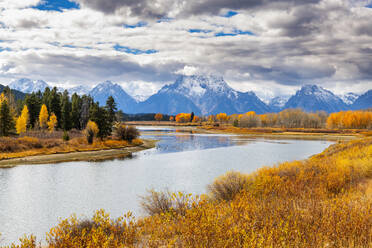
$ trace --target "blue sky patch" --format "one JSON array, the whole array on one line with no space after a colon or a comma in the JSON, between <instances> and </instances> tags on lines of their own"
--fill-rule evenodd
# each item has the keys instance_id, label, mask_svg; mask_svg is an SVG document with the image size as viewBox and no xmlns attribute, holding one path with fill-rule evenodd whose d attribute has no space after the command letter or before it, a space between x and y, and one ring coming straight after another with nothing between
<instances>
[{"instance_id":1,"label":"blue sky patch","mask_svg":"<svg viewBox=\"0 0 372 248\"><path fill-rule=\"evenodd\" d=\"M118 44L112 47L117 51L118 51L122 52L136 55L143 54L153 54L158 52L158 51L153 49L147 50L143 50L132 48L127 47L125 46L121 46Z\"/></svg>"},{"instance_id":2,"label":"blue sky patch","mask_svg":"<svg viewBox=\"0 0 372 248\"><path fill-rule=\"evenodd\" d=\"M191 33L209 33L213 31L210 30L196 29L189 29L188 32Z\"/></svg>"},{"instance_id":3,"label":"blue sky patch","mask_svg":"<svg viewBox=\"0 0 372 248\"><path fill-rule=\"evenodd\" d=\"M147 22L141 22L143 21L139 22L138 23L133 25L129 25L125 24L124 27L126 28L135 29L133 28L143 27L147 26Z\"/></svg>"},{"instance_id":4,"label":"blue sky patch","mask_svg":"<svg viewBox=\"0 0 372 248\"><path fill-rule=\"evenodd\" d=\"M225 15L224 13L223 17L229 18L234 16L238 14L238 12L234 11L230 11L232 10L228 11Z\"/></svg>"},{"instance_id":5,"label":"blue sky patch","mask_svg":"<svg viewBox=\"0 0 372 248\"><path fill-rule=\"evenodd\" d=\"M157 23L165 22L169 22L173 20L174 20L174 18L166 17L162 17L161 19L157 20Z\"/></svg>"},{"instance_id":6,"label":"blue sky patch","mask_svg":"<svg viewBox=\"0 0 372 248\"><path fill-rule=\"evenodd\" d=\"M7 51L12 51L10 48L6 48L0 47L0 52Z\"/></svg>"},{"instance_id":7,"label":"blue sky patch","mask_svg":"<svg viewBox=\"0 0 372 248\"><path fill-rule=\"evenodd\" d=\"M71 1L65 0L43 0L37 5L33 7L33 8L45 11L57 11L61 12L65 9L78 9L80 8L79 4L76 3Z\"/></svg>"},{"instance_id":8,"label":"blue sky patch","mask_svg":"<svg viewBox=\"0 0 372 248\"><path fill-rule=\"evenodd\" d=\"M64 45L61 47L73 48L77 48L77 46L71 45L70 45L66 44L68 45Z\"/></svg>"},{"instance_id":9,"label":"blue sky patch","mask_svg":"<svg viewBox=\"0 0 372 248\"><path fill-rule=\"evenodd\" d=\"M371 8L372 8L372 3L366 6L364 7Z\"/></svg>"},{"instance_id":10,"label":"blue sky patch","mask_svg":"<svg viewBox=\"0 0 372 248\"><path fill-rule=\"evenodd\" d=\"M236 29L229 33L221 32L216 33L215 36L216 37L230 36L245 35L249 35L254 36L255 34L249 31L238 30Z\"/></svg>"}]
</instances>

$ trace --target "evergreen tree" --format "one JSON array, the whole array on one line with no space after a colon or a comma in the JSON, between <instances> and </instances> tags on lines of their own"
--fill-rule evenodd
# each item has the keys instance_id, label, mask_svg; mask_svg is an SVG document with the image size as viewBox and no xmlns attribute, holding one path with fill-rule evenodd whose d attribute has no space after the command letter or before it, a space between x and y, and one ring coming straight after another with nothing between
<instances>
[{"instance_id":1,"label":"evergreen tree","mask_svg":"<svg viewBox=\"0 0 372 248\"><path fill-rule=\"evenodd\" d=\"M110 126L110 132L112 129L113 124L116 120L116 116L115 114L117 110L116 104L114 98L111 96L107 98L106 105L106 110L108 114L108 122Z\"/></svg>"},{"instance_id":2,"label":"evergreen tree","mask_svg":"<svg viewBox=\"0 0 372 248\"><path fill-rule=\"evenodd\" d=\"M49 98L50 100L51 91L49 87L46 87L43 94L42 99L42 104L45 104L47 107L49 111L51 109L50 105L50 101Z\"/></svg>"},{"instance_id":3,"label":"evergreen tree","mask_svg":"<svg viewBox=\"0 0 372 248\"><path fill-rule=\"evenodd\" d=\"M26 96L25 103L27 105L29 112L29 121L30 125L32 128L36 126L35 125L37 121L39 118L39 114L41 107L41 99L38 98L35 93L33 93L31 94Z\"/></svg>"},{"instance_id":4,"label":"evergreen tree","mask_svg":"<svg viewBox=\"0 0 372 248\"><path fill-rule=\"evenodd\" d=\"M80 127L81 129L85 129L87 124L89 120L90 114L90 110L91 106L93 103L93 99L89 96L84 95L81 99L82 104L81 102L80 118L79 123L80 121Z\"/></svg>"},{"instance_id":5,"label":"evergreen tree","mask_svg":"<svg viewBox=\"0 0 372 248\"><path fill-rule=\"evenodd\" d=\"M62 121L61 125L64 131L65 130L70 130L72 125L71 114L72 109L67 90L65 90L62 96L62 104L61 121Z\"/></svg>"},{"instance_id":6,"label":"evergreen tree","mask_svg":"<svg viewBox=\"0 0 372 248\"><path fill-rule=\"evenodd\" d=\"M54 113L56 116L58 120L62 120L61 119L62 112L61 109L61 96L58 92L56 87L54 87L51 92L50 95L49 100L49 104L50 108L48 109L50 113ZM59 121L58 123L58 127L61 127L61 122Z\"/></svg>"},{"instance_id":7,"label":"evergreen tree","mask_svg":"<svg viewBox=\"0 0 372 248\"><path fill-rule=\"evenodd\" d=\"M72 128L78 129L82 129L80 119L82 107L82 100L80 96L75 93L74 93L71 98L71 116Z\"/></svg>"},{"instance_id":8,"label":"evergreen tree","mask_svg":"<svg viewBox=\"0 0 372 248\"><path fill-rule=\"evenodd\" d=\"M109 136L111 133L111 126L110 126L108 113L105 108L99 106L98 102L92 104L90 110L90 120L94 122L98 125L99 131L97 135L97 137L101 138L102 139L105 137Z\"/></svg>"},{"instance_id":9,"label":"evergreen tree","mask_svg":"<svg viewBox=\"0 0 372 248\"><path fill-rule=\"evenodd\" d=\"M8 136L11 130L14 129L14 120L11 115L9 106L7 100L5 100L1 102L0 107L0 136Z\"/></svg>"},{"instance_id":10,"label":"evergreen tree","mask_svg":"<svg viewBox=\"0 0 372 248\"><path fill-rule=\"evenodd\" d=\"M11 89L8 86L4 87L3 92L3 93L7 100L8 107L11 109L16 110L17 107L15 99L13 94L12 93Z\"/></svg>"}]
</instances>

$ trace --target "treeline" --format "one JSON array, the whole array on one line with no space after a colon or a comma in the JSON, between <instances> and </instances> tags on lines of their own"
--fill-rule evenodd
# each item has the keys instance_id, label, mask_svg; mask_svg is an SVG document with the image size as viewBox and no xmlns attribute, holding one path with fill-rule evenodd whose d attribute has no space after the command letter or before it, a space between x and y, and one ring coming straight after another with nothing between
<instances>
[{"instance_id":1,"label":"treeline","mask_svg":"<svg viewBox=\"0 0 372 248\"><path fill-rule=\"evenodd\" d=\"M7 136L15 131L19 134L31 129L38 130L48 129L52 131L56 128L68 131L72 129L82 130L86 128L88 121L92 121L97 124L99 130L96 137L103 138L111 134L113 125L120 114L117 110L116 104L112 96L108 98L105 106L101 106L90 96L85 95L80 96L75 93L70 97L68 91L59 92L55 86L54 89L46 88L44 92L38 92L27 95L25 99L16 102L10 88L5 88L0 97L0 136Z\"/></svg>"},{"instance_id":2,"label":"treeline","mask_svg":"<svg viewBox=\"0 0 372 248\"><path fill-rule=\"evenodd\" d=\"M179 123L198 122L202 122L213 125L218 124L230 124L236 127L252 128L257 127L301 128L328 128L335 129L333 128L352 129L372 129L372 109L361 111L343 111L336 113L328 114L323 111L312 113L305 112L300 109L287 109L277 113L270 113L258 115L253 110L244 114L238 114L228 115L225 113L220 113L216 115L204 116L200 117L196 116L192 113L181 113L173 117L172 115L169 120L178 122Z\"/></svg>"}]
</instances>

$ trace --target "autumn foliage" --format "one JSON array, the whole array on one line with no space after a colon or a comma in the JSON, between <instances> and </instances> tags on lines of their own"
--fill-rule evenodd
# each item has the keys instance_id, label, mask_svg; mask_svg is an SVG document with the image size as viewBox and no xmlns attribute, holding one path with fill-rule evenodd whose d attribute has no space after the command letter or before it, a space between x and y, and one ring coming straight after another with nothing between
<instances>
[{"instance_id":1,"label":"autumn foliage","mask_svg":"<svg viewBox=\"0 0 372 248\"><path fill-rule=\"evenodd\" d=\"M179 113L181 114L177 114L175 118L176 122L179 123L187 123L191 121L191 114L189 113Z\"/></svg>"},{"instance_id":2,"label":"autumn foliage","mask_svg":"<svg viewBox=\"0 0 372 248\"><path fill-rule=\"evenodd\" d=\"M48 118L49 116L47 108L45 104L43 104L40 111L39 116L39 122L40 128L46 128L47 126Z\"/></svg>"},{"instance_id":3,"label":"autumn foliage","mask_svg":"<svg viewBox=\"0 0 372 248\"><path fill-rule=\"evenodd\" d=\"M334 113L330 114L330 115L327 120L327 127L332 128L356 129L364 129L368 128L371 129L372 127L372 112L366 111L340 111L342 112Z\"/></svg>"},{"instance_id":4,"label":"autumn foliage","mask_svg":"<svg viewBox=\"0 0 372 248\"><path fill-rule=\"evenodd\" d=\"M80 220L73 216L51 229L47 236L46 247L238 247L372 247L372 138L365 139L339 143L331 146L322 153L303 161L286 162L273 167L265 167L252 174L248 175L232 172L216 179L209 187L208 195L197 196L181 193L176 194L151 192L145 205L152 216L136 219L129 213L115 220L102 210L97 211L91 220ZM35 241L35 237L22 239L23 247L36 247L36 245L24 246Z\"/></svg>"},{"instance_id":5,"label":"autumn foliage","mask_svg":"<svg viewBox=\"0 0 372 248\"><path fill-rule=\"evenodd\" d=\"M229 119L228 115L225 113L220 113L216 115L216 119L220 122L227 122Z\"/></svg>"},{"instance_id":6,"label":"autumn foliage","mask_svg":"<svg viewBox=\"0 0 372 248\"><path fill-rule=\"evenodd\" d=\"M156 113L154 117L156 121L161 121L163 119L163 115L161 113L157 113L157 115Z\"/></svg>"},{"instance_id":7,"label":"autumn foliage","mask_svg":"<svg viewBox=\"0 0 372 248\"><path fill-rule=\"evenodd\" d=\"M29 119L29 114L28 107L25 105L22 110L21 114L17 119L16 124L16 128L17 134L25 133L26 132Z\"/></svg>"},{"instance_id":8,"label":"autumn foliage","mask_svg":"<svg viewBox=\"0 0 372 248\"><path fill-rule=\"evenodd\" d=\"M47 122L48 128L50 132L53 132L57 126L58 122L56 115L53 113L52 113L49 118L49 121Z\"/></svg>"},{"instance_id":9,"label":"autumn foliage","mask_svg":"<svg viewBox=\"0 0 372 248\"><path fill-rule=\"evenodd\" d=\"M95 136L96 138L99 131L99 129L96 123L92 121L88 121L86 128L84 131L84 136L85 134L88 143L91 144L93 143Z\"/></svg>"}]
</instances>

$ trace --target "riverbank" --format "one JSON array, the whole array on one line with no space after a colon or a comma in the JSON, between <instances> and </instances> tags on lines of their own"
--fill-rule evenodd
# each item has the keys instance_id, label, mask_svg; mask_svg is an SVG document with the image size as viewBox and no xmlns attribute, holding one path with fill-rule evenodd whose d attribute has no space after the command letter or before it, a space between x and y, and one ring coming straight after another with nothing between
<instances>
[{"instance_id":1,"label":"riverbank","mask_svg":"<svg viewBox=\"0 0 372 248\"><path fill-rule=\"evenodd\" d=\"M59 163L63 162L84 161L100 161L114 159L120 159L130 157L132 153L147 149L154 148L157 141L151 140L142 140L142 143L137 145L128 145L124 147L120 147L112 149L107 148L103 149L87 151L73 152L66 152L53 154L41 155L27 156L23 157L6 159L0 160L0 168L9 168L14 167L19 165Z\"/></svg>"},{"instance_id":2,"label":"riverbank","mask_svg":"<svg viewBox=\"0 0 372 248\"><path fill-rule=\"evenodd\" d=\"M271 128L241 128L230 126L203 126L195 128L203 133L220 134L232 134L239 135L247 137L256 138L279 139L291 139L314 140L330 140L334 141L343 140L349 140L366 137L370 134L363 130L339 130L317 129L293 129Z\"/></svg>"},{"instance_id":3,"label":"riverbank","mask_svg":"<svg viewBox=\"0 0 372 248\"><path fill-rule=\"evenodd\" d=\"M348 140L372 136L372 132L364 129L329 129L321 128L323 129L300 128L273 128L269 127L259 128L247 128L235 127L229 124L224 124L210 125L206 123L180 123L168 121L134 121L132 122L126 122L127 125L146 126L156 126L176 128L184 131L188 131L197 133L214 134L232 134L246 136L254 138L283 139L294 139L317 140L321 139L332 140Z\"/></svg>"},{"instance_id":4,"label":"riverbank","mask_svg":"<svg viewBox=\"0 0 372 248\"><path fill-rule=\"evenodd\" d=\"M194 196L185 193L151 192L143 198L143 205L150 216L137 219L130 213L116 219L111 219L108 213L99 209L91 219L78 219L75 215L51 229L45 247L86 247L106 247L106 243L114 247L164 247L168 246L189 247L274 247L279 245L283 247L371 247L372 243L372 138L364 138L332 145L322 152L305 160L281 163L275 166L262 168L251 174L231 172L217 178L208 186L208 195ZM32 237L22 240L22 245L37 243L38 239Z\"/></svg>"}]
</instances>

